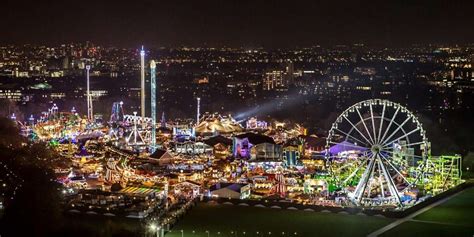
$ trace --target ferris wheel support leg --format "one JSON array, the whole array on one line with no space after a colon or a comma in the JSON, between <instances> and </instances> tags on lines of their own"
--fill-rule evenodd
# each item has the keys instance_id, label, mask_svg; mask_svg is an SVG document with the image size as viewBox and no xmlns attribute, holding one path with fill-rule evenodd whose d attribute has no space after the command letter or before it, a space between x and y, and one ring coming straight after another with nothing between
<instances>
[{"instance_id":1,"label":"ferris wheel support leg","mask_svg":"<svg viewBox=\"0 0 474 237\"><path fill-rule=\"evenodd\" d=\"M131 134L127 137L126 141L129 142L133 134L134 133L129 133Z\"/></svg>"},{"instance_id":2,"label":"ferris wheel support leg","mask_svg":"<svg viewBox=\"0 0 474 237\"><path fill-rule=\"evenodd\" d=\"M389 189L390 192L392 197L396 197L397 200L400 206L403 206L397 189L387 169L383 163L379 156L377 156L377 159L381 166L382 166L382 170L385 178L387 182Z\"/></svg>"},{"instance_id":3,"label":"ferris wheel support leg","mask_svg":"<svg viewBox=\"0 0 474 237\"><path fill-rule=\"evenodd\" d=\"M382 168L379 162L378 161L378 165L379 177L378 176L380 186L381 188L381 192L382 198L385 198L385 192L383 183L383 179L381 179L382 173Z\"/></svg>"},{"instance_id":4,"label":"ferris wheel support leg","mask_svg":"<svg viewBox=\"0 0 474 237\"><path fill-rule=\"evenodd\" d=\"M343 183L346 183L355 176L360 169L365 165L365 162L361 162L361 164L344 180Z\"/></svg>"},{"instance_id":5,"label":"ferris wheel support leg","mask_svg":"<svg viewBox=\"0 0 474 237\"><path fill-rule=\"evenodd\" d=\"M361 180L358 184L354 193L354 196L357 203L360 203L360 199L361 199L364 192L366 188L368 183L371 176L372 171L374 167L374 155L372 155L369 162L369 166L364 172L362 176Z\"/></svg>"}]
</instances>

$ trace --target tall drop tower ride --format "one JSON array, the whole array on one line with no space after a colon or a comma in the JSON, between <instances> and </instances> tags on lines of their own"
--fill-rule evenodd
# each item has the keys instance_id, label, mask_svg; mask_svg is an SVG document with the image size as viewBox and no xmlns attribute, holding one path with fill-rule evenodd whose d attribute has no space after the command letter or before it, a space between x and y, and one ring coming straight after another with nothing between
<instances>
[{"instance_id":1,"label":"tall drop tower ride","mask_svg":"<svg viewBox=\"0 0 474 237\"><path fill-rule=\"evenodd\" d=\"M199 125L200 121L200 99L201 101L200 97L197 97L197 107L196 122L196 126Z\"/></svg>"},{"instance_id":2,"label":"tall drop tower ride","mask_svg":"<svg viewBox=\"0 0 474 237\"><path fill-rule=\"evenodd\" d=\"M141 62L141 117L145 118L143 117L147 116L145 114L145 67L144 63L145 59L145 52L143 46L140 52Z\"/></svg>"},{"instance_id":3,"label":"tall drop tower ride","mask_svg":"<svg viewBox=\"0 0 474 237\"><path fill-rule=\"evenodd\" d=\"M89 122L92 122L93 120L93 114L92 99L90 91L90 65L86 65L86 76L87 84L86 89L87 107L87 118Z\"/></svg>"},{"instance_id":4,"label":"tall drop tower ride","mask_svg":"<svg viewBox=\"0 0 474 237\"><path fill-rule=\"evenodd\" d=\"M150 85L151 91L150 95L151 101L151 117L152 121L151 140L151 145L150 149L152 154L155 151L156 147L156 64L154 60L153 59L150 63L151 83L150 81L151 87Z\"/></svg>"}]
</instances>

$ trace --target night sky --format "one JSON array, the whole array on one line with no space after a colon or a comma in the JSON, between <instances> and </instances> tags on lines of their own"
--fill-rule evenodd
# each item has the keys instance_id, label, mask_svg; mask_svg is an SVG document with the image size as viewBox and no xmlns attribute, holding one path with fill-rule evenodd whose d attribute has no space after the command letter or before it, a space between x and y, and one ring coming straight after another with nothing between
<instances>
[{"instance_id":1,"label":"night sky","mask_svg":"<svg viewBox=\"0 0 474 237\"><path fill-rule=\"evenodd\" d=\"M441 1L431 0L425 1L407 0L385 1L339 1L335 0L319 1L280 1L276 0L258 1L231 0L201 1L143 1L136 0L122 1L98 0L94 1L86 0L46 0L42 1L2 0L0 4L0 22L2 26L0 43L20 43L50 44L91 41L99 44L134 47L142 44L156 46L211 46L284 47L357 43L388 46L402 46L415 43L472 43L474 38L474 1Z\"/></svg>"}]
</instances>

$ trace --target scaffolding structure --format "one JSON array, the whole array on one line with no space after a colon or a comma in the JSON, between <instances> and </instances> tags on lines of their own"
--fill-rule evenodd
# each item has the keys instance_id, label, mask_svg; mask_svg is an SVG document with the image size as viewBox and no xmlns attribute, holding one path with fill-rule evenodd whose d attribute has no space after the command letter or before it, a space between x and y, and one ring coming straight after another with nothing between
<instances>
[{"instance_id":1,"label":"scaffolding structure","mask_svg":"<svg viewBox=\"0 0 474 237\"><path fill-rule=\"evenodd\" d=\"M457 185L461 183L462 181L461 177L462 173L462 161L460 155L456 155L452 156L443 155L441 156L431 156L425 161L421 163L417 170L420 176L420 178L417 183L425 185L427 190L433 194L437 194Z\"/></svg>"}]
</instances>

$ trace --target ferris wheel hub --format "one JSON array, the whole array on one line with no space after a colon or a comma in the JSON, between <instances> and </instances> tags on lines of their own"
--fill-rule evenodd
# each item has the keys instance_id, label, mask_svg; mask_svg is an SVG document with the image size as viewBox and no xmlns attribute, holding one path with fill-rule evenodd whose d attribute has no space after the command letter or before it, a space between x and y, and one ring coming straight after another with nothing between
<instances>
[{"instance_id":1,"label":"ferris wheel hub","mask_svg":"<svg viewBox=\"0 0 474 237\"><path fill-rule=\"evenodd\" d=\"M377 154L382 151L383 148L382 147L380 144L375 144L371 146L371 151L375 154Z\"/></svg>"}]
</instances>

